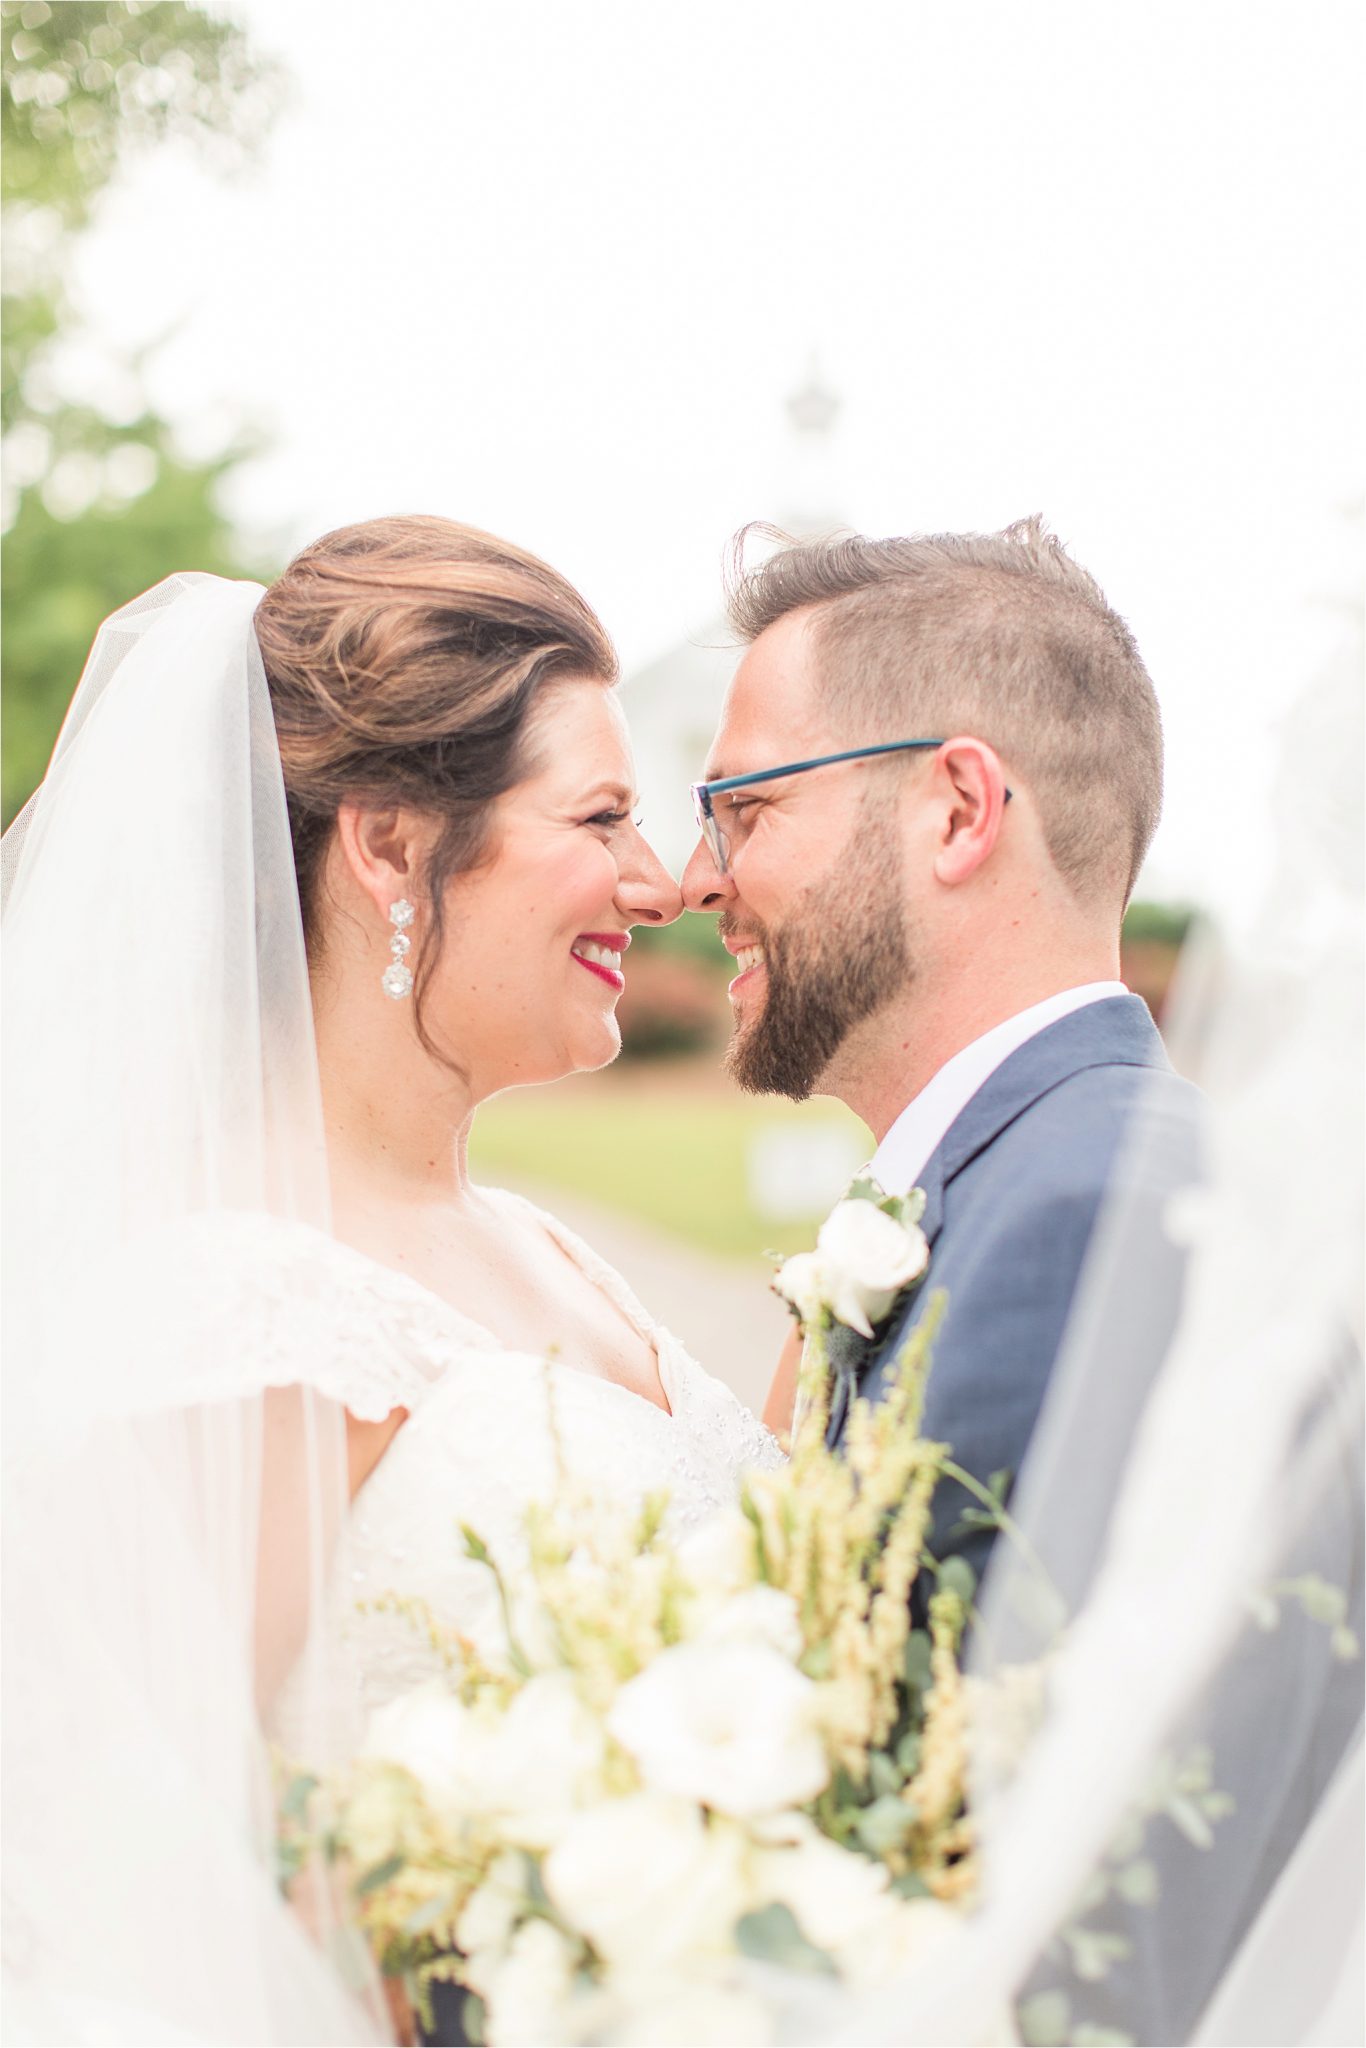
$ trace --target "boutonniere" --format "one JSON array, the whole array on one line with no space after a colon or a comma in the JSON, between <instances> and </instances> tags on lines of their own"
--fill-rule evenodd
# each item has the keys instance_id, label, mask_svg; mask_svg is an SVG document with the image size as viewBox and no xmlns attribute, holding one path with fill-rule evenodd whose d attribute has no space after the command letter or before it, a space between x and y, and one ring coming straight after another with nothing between
<instances>
[{"instance_id":1,"label":"boutonniere","mask_svg":"<svg viewBox=\"0 0 1366 2048\"><path fill-rule=\"evenodd\" d=\"M781 1264L771 1284L796 1317L808 1339L840 1322L871 1341L877 1325L887 1318L899 1294L924 1277L930 1258L929 1244L918 1223L926 1205L925 1193L917 1187L905 1196L888 1195L870 1176L856 1179L820 1229L814 1251L794 1255Z\"/></svg>"}]
</instances>

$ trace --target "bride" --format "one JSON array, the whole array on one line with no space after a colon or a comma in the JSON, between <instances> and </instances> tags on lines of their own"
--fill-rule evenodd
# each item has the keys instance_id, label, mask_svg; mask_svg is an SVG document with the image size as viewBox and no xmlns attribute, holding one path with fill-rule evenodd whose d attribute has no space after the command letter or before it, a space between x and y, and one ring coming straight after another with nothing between
<instances>
[{"instance_id":1,"label":"bride","mask_svg":"<svg viewBox=\"0 0 1366 2048\"><path fill-rule=\"evenodd\" d=\"M485 1625L490 1576L462 1558L461 1522L510 1555L526 1503L551 1491L561 1459L581 1482L628 1497L664 1488L683 1522L732 1497L742 1469L778 1459L777 1444L727 1389L702 1371L583 1242L522 1198L470 1182L466 1148L475 1107L498 1091L608 1064L621 1047L615 1013L632 926L669 923L682 900L632 816L634 775L610 640L582 597L545 563L478 531L436 518L395 518L347 528L310 545L271 588L177 575L114 615L100 633L42 789L7 839L10 1241L7 1437L11 1444L8 1746L20 1792L10 1817L11 1975L29 2039L223 2039L364 2039L368 2022L272 1906L261 1732L312 1762L354 1747L362 1713L421 1676L434 1656L421 1629L375 1605L398 1593L471 1634Z\"/></svg>"},{"instance_id":2,"label":"bride","mask_svg":"<svg viewBox=\"0 0 1366 2048\"><path fill-rule=\"evenodd\" d=\"M344 1407L350 1499L359 1501L338 1624L352 1624L358 1597L402 1585L462 1625L490 1598L488 1573L461 1560L453 1523L468 1520L499 1550L516 1543L522 1506L553 1486L546 1359L561 1443L579 1476L618 1493L668 1486L675 1514L692 1519L731 1496L740 1470L777 1455L773 1442L722 1384L705 1375L580 1240L519 1197L470 1184L465 1154L476 1105L504 1089L607 1065L621 1048L615 1013L632 925L668 923L682 912L680 894L632 819L634 773L609 640L584 601L554 571L513 549L441 520L403 520L346 530L308 548L261 600L253 618L280 747L309 971L334 1237L251 1230L242 1284L258 1289L262 1258L289 1292L316 1287L348 1328L309 1364L307 1380ZM382 1632L373 1623L353 1628L366 1707L392 1694L430 1654L409 1625Z\"/></svg>"}]
</instances>

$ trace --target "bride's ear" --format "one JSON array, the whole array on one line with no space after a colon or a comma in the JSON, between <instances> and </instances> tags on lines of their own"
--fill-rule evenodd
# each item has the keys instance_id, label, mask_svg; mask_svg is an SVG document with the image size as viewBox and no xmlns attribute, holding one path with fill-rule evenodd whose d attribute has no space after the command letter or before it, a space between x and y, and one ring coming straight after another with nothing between
<instances>
[{"instance_id":1,"label":"bride's ear","mask_svg":"<svg viewBox=\"0 0 1366 2048\"><path fill-rule=\"evenodd\" d=\"M374 810L348 803L339 806L336 819L338 846L342 861L356 884L373 903L382 918L387 921L391 903L415 894L421 869L423 846L420 822L413 812L399 808Z\"/></svg>"}]
</instances>

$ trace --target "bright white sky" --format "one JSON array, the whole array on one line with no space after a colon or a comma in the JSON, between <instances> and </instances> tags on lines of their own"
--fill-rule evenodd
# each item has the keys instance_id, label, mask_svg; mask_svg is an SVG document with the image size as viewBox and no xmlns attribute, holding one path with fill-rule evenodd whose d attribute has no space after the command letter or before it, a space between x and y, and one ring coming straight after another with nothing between
<instances>
[{"instance_id":1,"label":"bright white sky","mask_svg":"<svg viewBox=\"0 0 1366 2048\"><path fill-rule=\"evenodd\" d=\"M814 351L844 402L836 445L836 510L869 532L993 526L1041 509L1132 623L1159 688L1169 729L1168 809L1144 892L1198 897L1237 917L1262 877L1276 722L1328 648L1355 580L1362 467L1358 8L1325 0L1280 5L912 0L692 0L671 9L634 0L249 0L235 10L294 74L295 94L255 174L225 188L175 150L144 161L115 188L81 259L81 299L97 333L122 345L165 336L150 365L153 395L203 443L249 419L273 442L237 485L234 508L282 552L332 525L392 510L435 510L490 527L544 554L578 581L616 635L628 673L714 613L723 543L737 524L790 509L792 475L783 405Z\"/></svg>"}]
</instances>

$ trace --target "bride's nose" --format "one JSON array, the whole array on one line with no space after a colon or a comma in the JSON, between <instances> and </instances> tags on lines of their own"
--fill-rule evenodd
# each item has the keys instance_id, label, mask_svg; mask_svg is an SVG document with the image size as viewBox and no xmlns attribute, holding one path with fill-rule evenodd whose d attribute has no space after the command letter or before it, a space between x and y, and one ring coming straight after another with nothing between
<instances>
[{"instance_id":1,"label":"bride's nose","mask_svg":"<svg viewBox=\"0 0 1366 2048\"><path fill-rule=\"evenodd\" d=\"M683 900L677 884L645 838L633 827L631 850L620 864L618 894L620 905L632 922L661 926L672 923L682 914Z\"/></svg>"}]
</instances>

